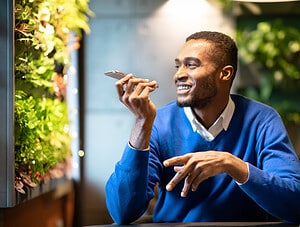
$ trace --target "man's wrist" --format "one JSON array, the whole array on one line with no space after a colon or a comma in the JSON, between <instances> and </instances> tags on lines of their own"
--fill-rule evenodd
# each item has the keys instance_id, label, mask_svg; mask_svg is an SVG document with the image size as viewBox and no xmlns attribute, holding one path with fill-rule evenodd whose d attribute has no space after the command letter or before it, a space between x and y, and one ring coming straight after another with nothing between
<instances>
[{"instance_id":1,"label":"man's wrist","mask_svg":"<svg viewBox=\"0 0 300 227\"><path fill-rule=\"evenodd\" d=\"M239 158L235 156L230 153L226 153L230 156L225 159L227 160L226 163L227 163L225 169L226 173L230 176L237 182L241 184L242 184L246 183L249 177L249 168L248 163L245 162Z\"/></svg>"},{"instance_id":2,"label":"man's wrist","mask_svg":"<svg viewBox=\"0 0 300 227\"><path fill-rule=\"evenodd\" d=\"M134 147L130 142L131 141L128 141L128 145L131 149L136 150L147 151L151 148L148 146L147 148L143 149L139 149Z\"/></svg>"},{"instance_id":3,"label":"man's wrist","mask_svg":"<svg viewBox=\"0 0 300 227\"><path fill-rule=\"evenodd\" d=\"M249 178L249 174L250 176L249 171L249 164L246 162L247 167L248 171L247 179L245 181L241 183L237 181L235 182L239 185L242 185L248 182Z\"/></svg>"}]
</instances>

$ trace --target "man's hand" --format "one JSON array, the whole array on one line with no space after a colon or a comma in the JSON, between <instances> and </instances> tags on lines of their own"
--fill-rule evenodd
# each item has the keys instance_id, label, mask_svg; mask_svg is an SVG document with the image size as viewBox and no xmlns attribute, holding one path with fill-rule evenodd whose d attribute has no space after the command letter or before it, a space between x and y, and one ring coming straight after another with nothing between
<instances>
[{"instance_id":1,"label":"man's hand","mask_svg":"<svg viewBox=\"0 0 300 227\"><path fill-rule=\"evenodd\" d=\"M149 94L157 88L157 81L149 81L148 79L136 78L131 74L128 74L127 76L120 80L115 83L115 84L120 101L134 114L137 119L143 119L154 118L156 111L155 106L150 99Z\"/></svg>"},{"instance_id":2,"label":"man's hand","mask_svg":"<svg viewBox=\"0 0 300 227\"><path fill-rule=\"evenodd\" d=\"M247 180L248 176L248 168L246 163L240 159L227 152L213 151L207 151L203 152L189 153L182 156L178 156L165 160L163 164L166 167L174 166L175 175L170 182L166 185L166 189L170 191L182 180L184 179L184 185L182 189L181 196L185 198L188 194L189 190L196 191L200 183L209 178L218 174L225 172L233 178L239 183L243 183Z\"/></svg>"},{"instance_id":3,"label":"man's hand","mask_svg":"<svg viewBox=\"0 0 300 227\"><path fill-rule=\"evenodd\" d=\"M135 122L130 139L130 143L134 148L139 149L146 149L149 145L151 131L154 119L156 115L156 108L154 104L149 97L150 93L154 91L158 86L157 81L149 81L148 79L136 78L131 74L129 74L123 78L115 83L119 99L135 116Z\"/></svg>"}]
</instances>

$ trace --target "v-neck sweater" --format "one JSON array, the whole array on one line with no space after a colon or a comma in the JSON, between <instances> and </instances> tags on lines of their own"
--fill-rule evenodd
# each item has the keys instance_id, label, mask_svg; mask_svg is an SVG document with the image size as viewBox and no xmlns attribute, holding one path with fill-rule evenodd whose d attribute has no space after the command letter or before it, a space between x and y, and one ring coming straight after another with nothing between
<instances>
[{"instance_id":1,"label":"v-neck sweater","mask_svg":"<svg viewBox=\"0 0 300 227\"><path fill-rule=\"evenodd\" d=\"M153 222L175 222L262 221L268 221L275 217L286 222L300 223L300 162L294 151L280 116L273 108L239 95L230 95L235 105L235 110L227 131L222 131L211 141L206 140L194 131L182 108L178 107L174 101L157 110L157 113L151 134L150 149L146 151L135 150L127 145L120 161L116 164L115 168L106 185L106 198L108 210L116 223L121 224L129 223L135 220L145 212L149 202L154 197L154 187L158 182L159 186L158 198L153 215ZM196 191L190 191L187 197L183 198L180 195L184 182L179 183L172 191L167 191L165 187L175 174L173 167L164 167L162 163L168 158L193 152L203 152L213 150L221 152L229 152L248 163L249 167L249 178L245 184L239 185L231 177L224 173L211 177L200 184Z\"/></svg>"}]
</instances>

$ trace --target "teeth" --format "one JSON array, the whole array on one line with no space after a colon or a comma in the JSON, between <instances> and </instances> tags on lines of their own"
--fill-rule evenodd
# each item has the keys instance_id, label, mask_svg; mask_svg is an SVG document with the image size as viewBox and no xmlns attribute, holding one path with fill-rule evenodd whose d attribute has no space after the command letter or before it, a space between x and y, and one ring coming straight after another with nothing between
<instances>
[{"instance_id":1,"label":"teeth","mask_svg":"<svg viewBox=\"0 0 300 227\"><path fill-rule=\"evenodd\" d=\"M180 85L179 87L178 85L178 90L187 90L191 88L191 86L185 85Z\"/></svg>"}]
</instances>

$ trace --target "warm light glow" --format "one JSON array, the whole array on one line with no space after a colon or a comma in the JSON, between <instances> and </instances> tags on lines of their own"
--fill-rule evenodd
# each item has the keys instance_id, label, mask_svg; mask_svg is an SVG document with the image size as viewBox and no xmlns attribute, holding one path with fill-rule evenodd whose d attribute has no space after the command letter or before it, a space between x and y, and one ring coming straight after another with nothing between
<instances>
[{"instance_id":1,"label":"warm light glow","mask_svg":"<svg viewBox=\"0 0 300 227\"><path fill-rule=\"evenodd\" d=\"M201 11L204 12L208 12L209 9L210 11L211 5L205 0L169 0L163 5L163 9L167 11L169 12L167 13L175 13L179 15L180 17L181 18L194 16Z\"/></svg>"},{"instance_id":2,"label":"warm light glow","mask_svg":"<svg viewBox=\"0 0 300 227\"><path fill-rule=\"evenodd\" d=\"M187 35L191 34L196 31L205 30L219 30L230 35L231 35L232 26L229 20L225 20L221 10L214 4L210 1L206 0L169 0L164 3L155 13L154 18L166 18L163 22L169 26L167 31L169 35L174 35L177 37L181 35L185 38Z\"/></svg>"}]
</instances>

